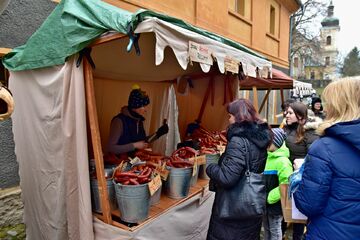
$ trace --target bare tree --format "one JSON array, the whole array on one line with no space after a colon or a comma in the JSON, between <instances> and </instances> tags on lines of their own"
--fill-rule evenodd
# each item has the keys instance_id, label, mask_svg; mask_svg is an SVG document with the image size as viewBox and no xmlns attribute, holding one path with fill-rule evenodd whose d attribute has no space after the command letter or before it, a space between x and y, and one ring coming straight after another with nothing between
<instances>
[{"instance_id":1,"label":"bare tree","mask_svg":"<svg viewBox=\"0 0 360 240\"><path fill-rule=\"evenodd\" d=\"M322 0L307 0L303 2L303 6L296 12L292 16L291 37L290 60L296 54L310 54L315 51L319 48L319 39L318 41L319 33L319 27L316 27L316 24L320 26L320 22L322 18L326 16L327 7L329 3Z\"/></svg>"}]
</instances>

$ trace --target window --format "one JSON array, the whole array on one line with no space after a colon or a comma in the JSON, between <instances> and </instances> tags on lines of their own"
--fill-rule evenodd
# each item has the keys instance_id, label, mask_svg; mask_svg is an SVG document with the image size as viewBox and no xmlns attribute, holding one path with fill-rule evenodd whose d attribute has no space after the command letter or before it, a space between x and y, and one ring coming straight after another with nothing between
<instances>
[{"instance_id":1,"label":"window","mask_svg":"<svg viewBox=\"0 0 360 240\"><path fill-rule=\"evenodd\" d=\"M327 36L326 41L326 45L331 45L331 36Z\"/></svg>"},{"instance_id":2,"label":"window","mask_svg":"<svg viewBox=\"0 0 360 240\"><path fill-rule=\"evenodd\" d=\"M294 67L297 68L298 68L299 64L299 60L298 57L295 57L294 60Z\"/></svg>"},{"instance_id":3,"label":"window","mask_svg":"<svg viewBox=\"0 0 360 240\"><path fill-rule=\"evenodd\" d=\"M236 0L236 12L243 16L245 16L245 0Z\"/></svg>"},{"instance_id":4,"label":"window","mask_svg":"<svg viewBox=\"0 0 360 240\"><path fill-rule=\"evenodd\" d=\"M312 70L310 74L311 74L310 79L313 80L315 79L315 72Z\"/></svg>"},{"instance_id":5,"label":"window","mask_svg":"<svg viewBox=\"0 0 360 240\"><path fill-rule=\"evenodd\" d=\"M326 57L325 60L325 64L326 66L330 65L330 57Z\"/></svg>"},{"instance_id":6,"label":"window","mask_svg":"<svg viewBox=\"0 0 360 240\"><path fill-rule=\"evenodd\" d=\"M270 32L271 34L275 34L275 21L276 13L275 8L272 4L270 7Z\"/></svg>"}]
</instances>

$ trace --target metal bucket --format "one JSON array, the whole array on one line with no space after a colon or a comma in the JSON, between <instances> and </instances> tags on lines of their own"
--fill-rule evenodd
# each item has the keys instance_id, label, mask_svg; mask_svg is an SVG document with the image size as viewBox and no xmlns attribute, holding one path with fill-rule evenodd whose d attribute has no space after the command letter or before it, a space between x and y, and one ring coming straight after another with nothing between
<instances>
[{"instance_id":1,"label":"metal bucket","mask_svg":"<svg viewBox=\"0 0 360 240\"><path fill-rule=\"evenodd\" d=\"M154 205L158 204L160 201L162 189L161 186L154 194L154 195L150 197L150 204L151 206Z\"/></svg>"},{"instance_id":2,"label":"metal bucket","mask_svg":"<svg viewBox=\"0 0 360 240\"><path fill-rule=\"evenodd\" d=\"M143 220L147 218L149 214L150 200L150 195L148 187L148 184L134 185L130 185L114 184L118 206L120 211L120 218L124 221L130 223L136 223Z\"/></svg>"},{"instance_id":3,"label":"metal bucket","mask_svg":"<svg viewBox=\"0 0 360 240\"><path fill-rule=\"evenodd\" d=\"M91 193L92 207L94 211L99 213L103 211L102 210L99 195L98 184L98 180L96 179L92 179L90 180L91 188ZM115 192L113 183L112 179L107 179L107 182L106 180L108 194L110 205L110 209L113 210L117 209L117 206L115 196Z\"/></svg>"},{"instance_id":4,"label":"metal bucket","mask_svg":"<svg viewBox=\"0 0 360 240\"><path fill-rule=\"evenodd\" d=\"M195 184L196 185L198 179L200 168L200 166L197 166L197 170L195 175L191 177L190 187L191 186L192 188Z\"/></svg>"},{"instance_id":5,"label":"metal bucket","mask_svg":"<svg viewBox=\"0 0 360 240\"><path fill-rule=\"evenodd\" d=\"M187 196L189 192L190 187L190 183L192 175L192 169L194 168L175 168L171 167L170 170L167 180L165 183L165 187L166 195L171 198L176 199L183 198Z\"/></svg>"},{"instance_id":6,"label":"metal bucket","mask_svg":"<svg viewBox=\"0 0 360 240\"><path fill-rule=\"evenodd\" d=\"M211 179L207 176L206 172L206 168L212 163L218 163L219 157L220 159L220 154L218 153L216 154L206 154L206 164L200 166L201 169L199 173L199 177L202 179Z\"/></svg>"}]
</instances>

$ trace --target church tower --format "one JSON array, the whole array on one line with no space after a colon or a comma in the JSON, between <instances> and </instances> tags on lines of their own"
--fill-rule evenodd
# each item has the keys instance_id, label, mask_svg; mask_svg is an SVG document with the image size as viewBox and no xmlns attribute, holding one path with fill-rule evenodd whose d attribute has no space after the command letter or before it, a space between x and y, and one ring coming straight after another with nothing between
<instances>
[{"instance_id":1,"label":"church tower","mask_svg":"<svg viewBox=\"0 0 360 240\"><path fill-rule=\"evenodd\" d=\"M324 18L321 23L322 26L320 30L321 48L321 56L324 66L324 70L323 75L324 79L333 79L337 77L337 68L336 63L338 55L337 42L337 35L340 30L339 22L338 18L334 17L334 6L331 0L327 13L327 17Z\"/></svg>"}]
</instances>

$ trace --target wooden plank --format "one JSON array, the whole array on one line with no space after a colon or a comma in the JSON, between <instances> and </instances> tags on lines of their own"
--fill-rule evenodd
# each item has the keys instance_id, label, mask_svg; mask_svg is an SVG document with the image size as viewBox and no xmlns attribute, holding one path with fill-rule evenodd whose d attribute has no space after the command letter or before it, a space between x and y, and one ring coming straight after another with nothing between
<instances>
[{"instance_id":1,"label":"wooden plank","mask_svg":"<svg viewBox=\"0 0 360 240\"><path fill-rule=\"evenodd\" d=\"M113 32L115 33L110 33L100 37L94 40L89 46L90 47L98 45L122 38L127 37L127 35L117 32Z\"/></svg>"},{"instance_id":2,"label":"wooden plank","mask_svg":"<svg viewBox=\"0 0 360 240\"><path fill-rule=\"evenodd\" d=\"M100 203L102 207L104 222L108 224L112 222L111 215L109 200L108 196L107 185L104 172L104 165L102 149L101 144L99 127L97 115L94 87L92 71L91 66L85 56L83 59L83 64L85 83L86 99L88 118L90 126L90 134L91 136L94 155L96 168L96 172L98 181L99 193Z\"/></svg>"},{"instance_id":3,"label":"wooden plank","mask_svg":"<svg viewBox=\"0 0 360 240\"><path fill-rule=\"evenodd\" d=\"M265 104L268 99L269 95L271 91L271 88L267 90L266 94L263 99L259 109L259 114L260 114L262 110L265 105Z\"/></svg>"},{"instance_id":4,"label":"wooden plank","mask_svg":"<svg viewBox=\"0 0 360 240\"><path fill-rule=\"evenodd\" d=\"M283 105L284 101L284 93L282 88L280 90L281 98L281 102Z\"/></svg>"},{"instance_id":5,"label":"wooden plank","mask_svg":"<svg viewBox=\"0 0 360 240\"><path fill-rule=\"evenodd\" d=\"M10 48L0 48L0 57L1 57L12 51L12 49Z\"/></svg>"},{"instance_id":6,"label":"wooden plank","mask_svg":"<svg viewBox=\"0 0 360 240\"><path fill-rule=\"evenodd\" d=\"M257 112L259 110L258 101L257 87L255 86L253 86L253 104Z\"/></svg>"},{"instance_id":7,"label":"wooden plank","mask_svg":"<svg viewBox=\"0 0 360 240\"><path fill-rule=\"evenodd\" d=\"M278 121L277 117L276 119L277 111L277 94L276 92L278 91L273 91L273 113L274 119L273 117L273 122L277 123Z\"/></svg>"},{"instance_id":8,"label":"wooden plank","mask_svg":"<svg viewBox=\"0 0 360 240\"><path fill-rule=\"evenodd\" d=\"M159 217L167 212L172 208L180 204L197 195L202 193L203 189L208 185L209 180L203 179L198 179L198 181L196 185L190 188L189 194L187 197L180 199L174 199L167 197L163 192L162 194L159 203L150 207L149 213L149 217L145 220L144 221L139 223L138 225L133 227L129 227L115 221L112 221L117 223L113 225L129 231L134 231L142 227L148 223ZM120 213L119 210L113 210L112 213L115 216L120 217Z\"/></svg>"}]
</instances>

